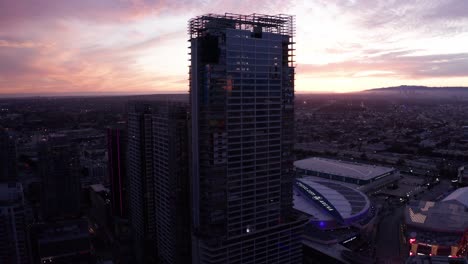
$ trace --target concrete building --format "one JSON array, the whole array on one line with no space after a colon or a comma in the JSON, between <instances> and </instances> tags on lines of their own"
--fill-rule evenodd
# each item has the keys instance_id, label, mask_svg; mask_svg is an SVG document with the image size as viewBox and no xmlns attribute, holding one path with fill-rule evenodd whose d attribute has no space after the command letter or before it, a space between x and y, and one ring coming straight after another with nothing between
<instances>
[{"instance_id":1,"label":"concrete building","mask_svg":"<svg viewBox=\"0 0 468 264\"><path fill-rule=\"evenodd\" d=\"M26 230L27 228L27 215L25 210L22 185L18 183L9 182L11 183L0 183L0 257L1 263L24 264L30 263L29 249L28 247Z\"/></svg>"},{"instance_id":2,"label":"concrete building","mask_svg":"<svg viewBox=\"0 0 468 264\"><path fill-rule=\"evenodd\" d=\"M190 19L189 25L191 62L190 71L191 135L191 154L193 263L302 263L301 240L303 221L298 219L292 208L293 161L292 156L294 137L294 68L293 59L294 17L285 15L241 15L227 13L223 15L209 14Z\"/></svg>"}]
</instances>

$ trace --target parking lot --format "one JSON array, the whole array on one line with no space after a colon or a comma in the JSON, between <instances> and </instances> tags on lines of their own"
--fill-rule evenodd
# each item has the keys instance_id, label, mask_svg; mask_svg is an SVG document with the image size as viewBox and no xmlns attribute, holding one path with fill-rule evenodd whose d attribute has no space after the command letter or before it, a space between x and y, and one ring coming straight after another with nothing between
<instances>
[{"instance_id":1,"label":"parking lot","mask_svg":"<svg viewBox=\"0 0 468 264\"><path fill-rule=\"evenodd\" d=\"M451 186L450 181L446 180L441 180L437 179L429 184L425 178L406 174L402 174L401 177L396 184L392 187L391 185L383 187L371 193L370 192L370 196L379 197L385 197L394 198L413 199L436 200L440 200L446 194L452 190Z\"/></svg>"}]
</instances>

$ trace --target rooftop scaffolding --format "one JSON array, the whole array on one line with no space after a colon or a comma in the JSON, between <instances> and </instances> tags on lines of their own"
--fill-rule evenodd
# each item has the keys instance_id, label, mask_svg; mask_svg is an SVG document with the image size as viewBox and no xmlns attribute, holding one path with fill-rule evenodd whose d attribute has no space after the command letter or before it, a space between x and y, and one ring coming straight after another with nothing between
<instances>
[{"instance_id":1,"label":"rooftop scaffolding","mask_svg":"<svg viewBox=\"0 0 468 264\"><path fill-rule=\"evenodd\" d=\"M255 33L260 27L262 32L273 33L288 36L288 57L287 55L288 64L292 67L294 66L295 48L294 49L295 23L295 17L291 15L281 14L274 15L254 14L247 15L228 13L223 14L225 15L215 14L207 14L199 16L189 20L188 33L190 36L190 40L204 36L208 32L212 33L222 31L227 28L243 30L247 30Z\"/></svg>"},{"instance_id":2,"label":"rooftop scaffolding","mask_svg":"<svg viewBox=\"0 0 468 264\"><path fill-rule=\"evenodd\" d=\"M263 32L267 32L290 36L291 40L295 35L294 16L282 14L274 15L253 14L249 15L234 14L230 13L225 13L224 15L214 14L208 14L196 17L189 21L189 34L191 39L202 36L205 31L209 29L224 28L229 28L253 31L255 27L261 27Z\"/></svg>"}]
</instances>

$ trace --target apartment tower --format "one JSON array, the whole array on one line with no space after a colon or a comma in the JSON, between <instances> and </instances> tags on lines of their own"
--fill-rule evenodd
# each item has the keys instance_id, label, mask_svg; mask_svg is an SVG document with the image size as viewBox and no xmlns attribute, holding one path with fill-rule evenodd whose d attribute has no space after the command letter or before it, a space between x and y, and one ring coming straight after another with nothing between
<instances>
[{"instance_id":1,"label":"apartment tower","mask_svg":"<svg viewBox=\"0 0 468 264\"><path fill-rule=\"evenodd\" d=\"M156 220L158 259L158 263L165 264L187 264L191 263L190 207L189 198L188 153L188 106L186 103L166 102L161 102L155 106L153 114L153 152L155 183L156 207Z\"/></svg>"},{"instance_id":2,"label":"apartment tower","mask_svg":"<svg viewBox=\"0 0 468 264\"><path fill-rule=\"evenodd\" d=\"M162 101L142 101L131 104L128 120L128 170L130 193L130 221L135 237L137 247L137 258L139 262L185 264L191 262L190 207L188 164L188 105L183 103Z\"/></svg>"},{"instance_id":3,"label":"apartment tower","mask_svg":"<svg viewBox=\"0 0 468 264\"><path fill-rule=\"evenodd\" d=\"M132 231L136 255L138 263L148 263L155 262L157 256L156 252L155 195L154 191L155 179L153 173L153 163L152 106L146 103L134 102L129 104L128 117L128 142L127 171L129 190L129 220Z\"/></svg>"}]
</instances>

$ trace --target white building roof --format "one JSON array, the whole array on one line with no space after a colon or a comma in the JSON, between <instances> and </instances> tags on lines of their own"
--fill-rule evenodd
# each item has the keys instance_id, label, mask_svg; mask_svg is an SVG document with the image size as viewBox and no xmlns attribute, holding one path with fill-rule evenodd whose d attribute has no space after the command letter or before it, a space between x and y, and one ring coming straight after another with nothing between
<instances>
[{"instance_id":1,"label":"white building roof","mask_svg":"<svg viewBox=\"0 0 468 264\"><path fill-rule=\"evenodd\" d=\"M321 158L314 157L306 159L300 160L294 162L294 166L301 169L320 172L363 180L369 180L384 174L394 171L394 168L383 167L357 163Z\"/></svg>"},{"instance_id":2,"label":"white building roof","mask_svg":"<svg viewBox=\"0 0 468 264\"><path fill-rule=\"evenodd\" d=\"M361 215L367 211L370 206L370 202L366 195L357 190L340 183L323 180L316 180L310 177L297 179L294 186L294 208L305 213L314 219L322 221L338 220L337 216L345 220L357 216ZM312 192L310 197L306 197L303 191L299 190L298 184L302 184Z\"/></svg>"},{"instance_id":3,"label":"white building roof","mask_svg":"<svg viewBox=\"0 0 468 264\"><path fill-rule=\"evenodd\" d=\"M466 207L468 208L468 187L463 187L465 188L460 188L456 190L446 197L443 201L456 201L462 204Z\"/></svg>"}]
</instances>

